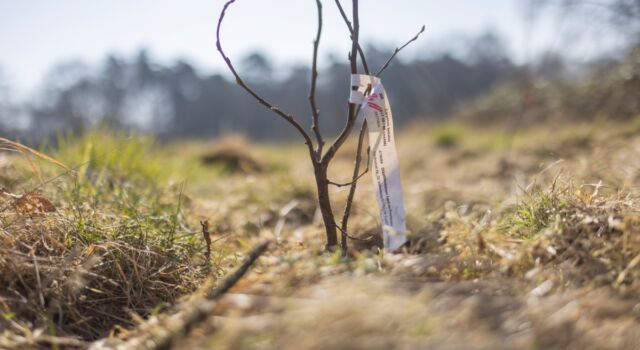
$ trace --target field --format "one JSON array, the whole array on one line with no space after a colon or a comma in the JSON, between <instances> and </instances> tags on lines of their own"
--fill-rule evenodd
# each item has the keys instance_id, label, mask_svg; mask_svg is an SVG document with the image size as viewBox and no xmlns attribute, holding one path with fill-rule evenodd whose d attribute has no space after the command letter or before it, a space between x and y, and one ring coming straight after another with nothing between
<instances>
[{"instance_id":1,"label":"field","mask_svg":"<svg viewBox=\"0 0 640 350\"><path fill-rule=\"evenodd\" d=\"M262 349L635 349L640 343L640 122L592 122L531 127L511 135L500 129L474 129L464 124L414 125L397 135L411 244L403 254L382 254L376 249L379 220L369 175L359 183L349 233L365 240L352 240L348 257L323 250L324 233L316 207L312 171L300 144L251 144L236 136L213 143L191 141L163 144L146 137L101 130L82 137L62 137L39 150L70 168L65 169L45 159L14 152L4 153L0 161L0 313L0 348L154 348L168 338L171 348ZM243 278L213 303L205 301L258 243L267 240L272 242ZM350 142L331 168L333 181L349 181L356 142ZM333 189L334 210L340 214L349 188ZM206 305L186 336L175 332Z\"/></svg>"}]
</instances>

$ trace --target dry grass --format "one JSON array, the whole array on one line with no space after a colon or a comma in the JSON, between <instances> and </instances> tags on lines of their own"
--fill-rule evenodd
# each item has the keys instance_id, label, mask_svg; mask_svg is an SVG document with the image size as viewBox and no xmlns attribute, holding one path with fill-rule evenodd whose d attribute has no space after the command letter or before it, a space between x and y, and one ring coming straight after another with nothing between
<instances>
[{"instance_id":1,"label":"dry grass","mask_svg":"<svg viewBox=\"0 0 640 350\"><path fill-rule=\"evenodd\" d=\"M26 216L9 207L0 216L3 225L0 261L2 282L11 287L0 289L6 319L0 347L21 344L49 345L53 338L69 342L94 338L141 321L136 315L174 314L177 307L162 306L180 301L180 308L190 307L189 295L209 272L214 279L236 263L238 254L260 239L279 237L278 244L214 311L178 348L254 348L273 349L354 348L585 349L633 349L640 340L640 250L639 225L640 137L632 124L589 124L533 129L517 134L509 150L502 130L471 131L458 123L435 128L416 126L401 135L398 142L412 248L403 254L384 256L354 243L351 257L345 260L338 254L322 253L322 226L317 217L311 172L302 147L267 145L257 149L245 143L241 148L270 165L268 173L227 172L200 164L203 145L194 143L157 149L149 140L106 138L99 144L133 144L114 158L96 142L75 141L49 153L70 165L87 163L73 182L67 178L47 184L41 192L58 210ZM365 176L358 192L350 229L353 236L366 236L379 230L374 195ZM204 264L205 247L199 231L199 220L208 219L213 247L211 264ZM335 181L351 167L352 157L339 157L330 172ZM25 186L13 180L1 180L9 192L23 195ZM340 213L346 190L334 188L335 210ZM164 317L153 317L138 332L163 326ZM13 178L31 171L13 166L3 173ZM184 188L174 173L192 174ZM129 333L115 331L111 340L116 344Z\"/></svg>"},{"instance_id":2,"label":"dry grass","mask_svg":"<svg viewBox=\"0 0 640 350\"><path fill-rule=\"evenodd\" d=\"M53 164L67 171L72 171L68 167L57 160L47 155L32 148L11 140L1 137L0 138L0 151L4 151L13 152L21 154L28 163L32 170L37 176L41 183L44 183L44 179L42 173L39 168L34 161L32 157L36 157L45 161L51 164Z\"/></svg>"},{"instance_id":3,"label":"dry grass","mask_svg":"<svg viewBox=\"0 0 640 350\"><path fill-rule=\"evenodd\" d=\"M268 169L265 164L257 159L251 152L249 145L244 137L237 135L223 137L210 146L208 150L201 155L200 159L205 165L218 166L223 172L248 174L264 172Z\"/></svg>"},{"instance_id":4,"label":"dry grass","mask_svg":"<svg viewBox=\"0 0 640 350\"><path fill-rule=\"evenodd\" d=\"M52 180L42 186L31 182L28 170L20 167L21 163L7 162L3 169L17 177L19 181L0 184L6 188L0 215L0 310L3 316L0 320L0 347L47 346L60 341L78 345L82 341L96 339L133 326L143 318L166 309L181 297L190 294L209 273L218 276L227 265L224 254L217 254L213 261L204 260L204 246L198 226L188 224L189 205L180 184L160 185L165 174L158 173L156 164L160 161L147 141L124 136L107 137L103 134L95 134L78 141L64 140L52 154L70 164L80 165L77 177L56 177L50 169L43 169L43 174ZM38 210L42 203L49 203L53 210ZM114 157L109 155L115 144L120 152ZM33 187L40 188L41 193L31 192Z\"/></svg>"},{"instance_id":5,"label":"dry grass","mask_svg":"<svg viewBox=\"0 0 640 350\"><path fill-rule=\"evenodd\" d=\"M628 134L627 124L595 124L570 127L556 127L553 134L543 127L517 135L509 153L498 139L503 135L489 130L456 141L455 147L440 148L438 131L432 134L416 128L399 139L412 248L405 254L384 256L367 251L353 251L353 258L344 262L339 255L317 255L322 228L303 222L284 230L279 250L263 260L260 270L235 292L245 294L229 297L227 304L197 330L180 348L269 349L313 349L317 348L362 349L460 348L471 349L634 349L640 342L639 285L640 241L638 237L640 138ZM367 234L376 226L374 200L365 180L359 193L351 231L355 235ZM334 170L338 174L351 162L345 158ZM270 233L273 226L265 226L261 234ZM336 199L344 194L336 189Z\"/></svg>"}]
</instances>

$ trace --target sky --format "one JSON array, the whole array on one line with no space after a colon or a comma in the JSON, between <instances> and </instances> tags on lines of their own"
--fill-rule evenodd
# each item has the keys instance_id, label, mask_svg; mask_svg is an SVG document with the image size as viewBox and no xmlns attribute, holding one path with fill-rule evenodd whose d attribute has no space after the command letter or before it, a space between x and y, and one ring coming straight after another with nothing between
<instances>
[{"instance_id":1,"label":"sky","mask_svg":"<svg viewBox=\"0 0 640 350\"><path fill-rule=\"evenodd\" d=\"M156 59L168 63L176 59L184 59L194 64L204 73L223 72L223 62L215 50L215 29L218 16L223 4L223 0L108 0L98 1L76 0L0 0L0 77L16 91L23 93L37 88L48 70L57 63L76 59L98 65L108 53L130 57L143 47ZM532 32L524 21L523 0L364 0L360 2L361 34L363 44L370 42L394 47L412 37L423 24L428 28L418 42L403 52L404 59L412 59L448 45L453 46L461 35L477 35L490 29L502 34L515 58L521 62L535 53L557 47L559 25L551 18L538 20ZM315 0L238 0L230 10L223 27L223 45L231 58L237 58L253 50L265 50L278 64L303 63L309 62L316 21ZM322 57L332 53L339 57L346 57L350 46L346 28L332 0L324 0L324 29L321 47ZM523 45L528 32L533 33L529 45ZM593 45L587 54L593 54L598 49ZM349 12L350 2L342 0Z\"/></svg>"}]
</instances>

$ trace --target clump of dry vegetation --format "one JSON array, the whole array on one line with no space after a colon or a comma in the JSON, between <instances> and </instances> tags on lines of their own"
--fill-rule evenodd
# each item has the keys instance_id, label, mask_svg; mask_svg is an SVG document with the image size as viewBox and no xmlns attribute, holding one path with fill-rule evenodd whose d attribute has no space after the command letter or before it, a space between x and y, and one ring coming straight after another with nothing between
<instances>
[{"instance_id":1,"label":"clump of dry vegetation","mask_svg":"<svg viewBox=\"0 0 640 350\"><path fill-rule=\"evenodd\" d=\"M251 153L250 148L245 138L238 135L221 138L222 139L218 140L205 152L200 157L201 161L205 164L219 167L222 171L230 173L242 173L247 174L263 172L267 170L267 166Z\"/></svg>"},{"instance_id":2,"label":"clump of dry vegetation","mask_svg":"<svg viewBox=\"0 0 640 350\"><path fill-rule=\"evenodd\" d=\"M193 291L208 273L220 274L218 263L223 260L208 262L203 257L204 249L199 231L190 227L185 218L185 199L180 185L161 185L166 174L159 173L159 157L153 152L151 139L121 135L108 136L104 133L97 133L78 139L60 139L57 148L50 153L53 158L41 157L47 162L54 158L75 168L58 175L54 171L33 161L28 169L23 158L12 158L2 166L2 174L11 173L15 181L0 184L6 187L1 198L0 235L0 347L46 346L53 344L81 345L85 341L95 339L134 325L140 319L165 309L181 297ZM29 181L35 166L46 182Z\"/></svg>"},{"instance_id":3,"label":"clump of dry vegetation","mask_svg":"<svg viewBox=\"0 0 640 350\"><path fill-rule=\"evenodd\" d=\"M637 267L640 262L640 238L637 234L640 222L638 211L638 199L635 194L623 190L610 196L604 197L599 195L602 183L585 186L576 186L570 183L565 184L558 188L558 184L554 182L550 189L529 194L505 219L503 227L509 235L528 239L528 248L521 258L530 263L524 265L530 268L536 266L552 266L564 280L577 285L592 283L599 285L610 285L624 293L640 291L639 276Z\"/></svg>"}]
</instances>

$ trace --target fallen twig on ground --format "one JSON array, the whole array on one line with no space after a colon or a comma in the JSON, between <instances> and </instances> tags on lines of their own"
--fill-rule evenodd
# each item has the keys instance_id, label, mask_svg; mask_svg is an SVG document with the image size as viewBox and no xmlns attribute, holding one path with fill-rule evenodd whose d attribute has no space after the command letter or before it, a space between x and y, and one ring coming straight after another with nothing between
<instances>
[{"instance_id":1,"label":"fallen twig on ground","mask_svg":"<svg viewBox=\"0 0 640 350\"><path fill-rule=\"evenodd\" d=\"M245 260L234 272L227 276L217 288L211 290L202 301L194 302L194 307L177 314L167 320L168 325L148 337L140 338L135 338L115 348L119 349L146 349L153 350L170 349L175 342L182 337L188 334L191 329L200 322L204 321L213 310L217 300L227 292L247 273L253 264L268 248L270 241L263 241L255 246L248 254ZM106 348L110 348L101 343L94 343L91 349Z\"/></svg>"}]
</instances>

